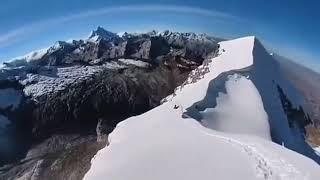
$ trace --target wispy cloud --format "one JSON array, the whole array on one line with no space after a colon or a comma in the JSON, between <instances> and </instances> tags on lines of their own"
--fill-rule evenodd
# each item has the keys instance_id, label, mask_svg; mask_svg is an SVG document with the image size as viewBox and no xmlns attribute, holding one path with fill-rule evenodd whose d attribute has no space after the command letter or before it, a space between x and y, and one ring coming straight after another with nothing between
<instances>
[{"instance_id":1,"label":"wispy cloud","mask_svg":"<svg viewBox=\"0 0 320 180\"><path fill-rule=\"evenodd\" d=\"M106 7L107 8L95 9L91 10L66 16L35 22L29 24L16 29L10 30L4 34L0 34L0 48L7 46L23 39L27 35L31 33L37 32L41 32L41 30L49 26L53 26L61 24L75 20L97 16L115 13L120 12L164 12L179 13L190 14L212 18L231 21L236 22L243 22L244 20L232 15L225 13L217 11L206 9L193 7L172 5L130 5L128 6Z\"/></svg>"},{"instance_id":2,"label":"wispy cloud","mask_svg":"<svg viewBox=\"0 0 320 180\"><path fill-rule=\"evenodd\" d=\"M13 43L17 41L19 37L24 35L25 34L29 32L27 31L32 29L31 27L33 26L25 26L27 27L22 27L12 30L11 30L8 32L4 34L0 34L0 48L3 47L4 47Z\"/></svg>"}]
</instances>

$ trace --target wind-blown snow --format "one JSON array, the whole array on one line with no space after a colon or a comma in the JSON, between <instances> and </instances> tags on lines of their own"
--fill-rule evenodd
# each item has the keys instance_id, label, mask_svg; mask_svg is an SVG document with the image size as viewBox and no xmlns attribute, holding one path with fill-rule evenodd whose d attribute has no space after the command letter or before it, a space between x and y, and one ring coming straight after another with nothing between
<instances>
[{"instance_id":1,"label":"wind-blown snow","mask_svg":"<svg viewBox=\"0 0 320 180\"><path fill-rule=\"evenodd\" d=\"M13 108L13 109L18 107L20 103L21 97L22 99L20 92L12 88L9 88L5 89L0 89L0 100L1 98L0 104L0 108L3 109L10 107Z\"/></svg>"},{"instance_id":2,"label":"wind-blown snow","mask_svg":"<svg viewBox=\"0 0 320 180\"><path fill-rule=\"evenodd\" d=\"M109 145L98 152L92 162L91 168L83 178L87 180L101 179L124 180L128 179L151 180L175 179L192 180L196 179L207 180L218 179L229 180L240 179L251 180L255 179L270 180L311 180L320 179L320 166L310 159L285 148L270 141L267 127L261 128L268 118L266 115L264 99L260 93L260 89L256 86L254 77L248 79L231 77L231 81L226 82L226 95L221 94L217 99L217 106L200 111L203 123L210 127L215 119L211 117L213 111L219 115L219 127L207 128L191 117L187 109L206 98L211 81L216 78L222 73L236 71L240 72L252 67L254 62L253 53L255 42L254 36L220 43L220 56L213 59L211 63L201 66L193 72L187 82L176 90L174 94L167 98L167 102L148 112L138 116L130 118L118 124L114 131L109 136ZM234 106L237 110L228 113L235 113L234 116L223 114L225 110L232 110ZM247 96L240 99L249 101L241 105L239 98L234 96ZM231 121L237 124L232 126ZM245 124L251 127L246 129Z\"/></svg>"},{"instance_id":3,"label":"wind-blown snow","mask_svg":"<svg viewBox=\"0 0 320 180\"><path fill-rule=\"evenodd\" d=\"M237 75L233 75L226 83L226 88L227 94L221 94L217 99L217 108L209 108L202 112L203 118L201 121L206 127L224 132L235 133L255 134L256 135L264 138L270 140L270 132L268 120L268 116L264 110L263 103L260 96L258 91L252 82L242 76Z\"/></svg>"},{"instance_id":4,"label":"wind-blown snow","mask_svg":"<svg viewBox=\"0 0 320 180\"><path fill-rule=\"evenodd\" d=\"M40 59L47 53L48 49L49 48L45 48L35 51L33 51L23 56L17 57L12 59L8 61L8 63L14 65L14 66L25 65L25 63L26 63L36 60Z\"/></svg>"}]
</instances>

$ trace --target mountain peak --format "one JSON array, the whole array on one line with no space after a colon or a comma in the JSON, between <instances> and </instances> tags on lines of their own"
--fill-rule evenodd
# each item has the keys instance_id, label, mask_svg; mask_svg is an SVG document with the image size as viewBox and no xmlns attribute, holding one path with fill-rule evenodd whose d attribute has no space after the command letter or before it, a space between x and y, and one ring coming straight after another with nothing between
<instances>
[{"instance_id":1,"label":"mountain peak","mask_svg":"<svg viewBox=\"0 0 320 180\"><path fill-rule=\"evenodd\" d=\"M100 26L98 26L97 29L92 31L89 36L89 39L99 40L102 39L107 40L107 41L115 38L119 36L118 35L109 31L106 30Z\"/></svg>"}]
</instances>

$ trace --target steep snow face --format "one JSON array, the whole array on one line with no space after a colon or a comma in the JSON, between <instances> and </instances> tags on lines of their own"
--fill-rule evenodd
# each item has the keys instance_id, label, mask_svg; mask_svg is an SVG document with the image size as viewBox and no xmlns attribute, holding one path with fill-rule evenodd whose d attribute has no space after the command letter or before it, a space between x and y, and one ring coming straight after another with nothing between
<instances>
[{"instance_id":1,"label":"steep snow face","mask_svg":"<svg viewBox=\"0 0 320 180\"><path fill-rule=\"evenodd\" d=\"M258 91L250 80L242 76L237 74L228 76L228 81L225 83L226 93L219 93L219 95L216 99L217 106L214 108L208 108L199 113L202 115L201 123L208 128L220 131L232 133L239 133L254 134L269 140L271 139L269 125L268 121L268 117L264 109L262 101Z\"/></svg>"},{"instance_id":2,"label":"steep snow face","mask_svg":"<svg viewBox=\"0 0 320 180\"><path fill-rule=\"evenodd\" d=\"M274 142L281 144L290 149L305 155L320 163L320 158L315 154L313 150L305 141L303 132L298 125L301 123L305 123L305 115L303 111L300 111L303 106L303 100L299 93L284 77L280 70L280 67L276 60L269 54L258 40L255 41L253 52L254 64L250 71L250 78L258 90L262 98L264 108L268 115L272 138ZM289 108L285 107L289 104ZM283 96L285 96L285 101Z\"/></svg>"},{"instance_id":3,"label":"steep snow face","mask_svg":"<svg viewBox=\"0 0 320 180\"><path fill-rule=\"evenodd\" d=\"M260 66L256 64L259 60L255 51L257 43L255 37L249 37L220 43L219 56L206 63L193 72L185 84L177 88L174 94L166 99L165 103L154 109L144 114L130 118L118 124L116 128L109 136L109 146L99 151L92 161L92 166L83 179L103 179L107 178L115 180L132 179L160 179L205 179L244 179L249 180L258 179L267 180L272 179L283 180L320 179L320 167L312 160L274 143L270 139L268 122L276 121L281 119L273 119L277 114L270 116L269 113L273 110L269 101L265 102L265 97L279 104L276 108L281 109L278 94L265 94L260 92L264 84L269 85L267 82L275 80L268 78L269 74L262 75L257 72ZM212 92L212 86L218 84L222 89L218 92ZM286 121L283 122L277 125L285 125ZM258 86L256 80L262 81ZM227 78L221 78L225 73ZM276 89L275 84L272 88Z\"/></svg>"}]
</instances>

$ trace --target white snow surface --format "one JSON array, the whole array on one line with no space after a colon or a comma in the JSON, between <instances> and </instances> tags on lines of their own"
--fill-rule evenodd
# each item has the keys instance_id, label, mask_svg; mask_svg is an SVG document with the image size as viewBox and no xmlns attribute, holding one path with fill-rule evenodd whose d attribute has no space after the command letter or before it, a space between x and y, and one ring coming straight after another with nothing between
<instances>
[{"instance_id":1,"label":"white snow surface","mask_svg":"<svg viewBox=\"0 0 320 180\"><path fill-rule=\"evenodd\" d=\"M48 48L47 52L50 53L52 53L63 48L64 45L71 44L71 43L64 41L58 41L53 44L55 45L53 45L49 48Z\"/></svg>"},{"instance_id":2,"label":"white snow surface","mask_svg":"<svg viewBox=\"0 0 320 180\"><path fill-rule=\"evenodd\" d=\"M105 69L120 69L128 67L128 65L132 65L144 68L149 66L149 64L144 62L126 59L121 59L123 60L107 62L101 65L88 66L84 66L78 65L67 67L51 67L51 70L43 70L39 72L41 73L35 74L26 74L26 77L20 80L20 83L26 87L23 90L25 95L30 96L35 99L45 94L49 94L55 92L63 90L70 85L75 83L92 77L93 75L102 71ZM94 61L99 61L99 58Z\"/></svg>"},{"instance_id":3,"label":"white snow surface","mask_svg":"<svg viewBox=\"0 0 320 180\"><path fill-rule=\"evenodd\" d=\"M255 37L250 37L243 39L238 39L230 41L227 41L220 43L220 49L219 56L213 59L211 63L209 63L208 68L213 70L208 72L205 76L207 78L204 78L204 74L200 81L198 81L195 87L192 82L193 78L189 78L183 88L179 86L177 92L173 95L168 97L167 99L170 100L174 98L176 102L184 107L184 108L189 107L195 102L199 101L205 97L210 81L215 78L222 73L233 70L243 69L251 66L253 63L252 51L254 43ZM243 50L243 46L244 47L248 48L248 51ZM198 68L199 69L203 68L204 64ZM192 95L190 98L190 93ZM222 49L224 49L224 53ZM230 53L228 52L233 51Z\"/></svg>"},{"instance_id":4,"label":"white snow surface","mask_svg":"<svg viewBox=\"0 0 320 180\"><path fill-rule=\"evenodd\" d=\"M208 129L202 126L193 119L185 119L181 118L181 109L173 110L174 104L169 102L140 116L131 118L119 124L109 137L110 145L99 151L92 161L92 166L83 179L111 179L115 180L136 179L145 180L182 179L186 180L201 179L221 179L225 180L242 179L284 179L291 180L316 179L320 177L320 168L316 163L309 159L271 142L254 136L249 136L231 135Z\"/></svg>"},{"instance_id":5,"label":"white snow surface","mask_svg":"<svg viewBox=\"0 0 320 180\"><path fill-rule=\"evenodd\" d=\"M93 75L103 70L104 66L71 66L69 67L59 67L55 69L56 73L48 73L44 72L37 74L27 74L26 79L20 80L21 84L26 85L23 90L25 95L30 96L35 99L43 95L44 94L48 94L62 90L66 89L70 85L79 81L89 78Z\"/></svg>"},{"instance_id":6,"label":"white snow surface","mask_svg":"<svg viewBox=\"0 0 320 180\"><path fill-rule=\"evenodd\" d=\"M202 124L191 118L182 118L186 108L203 99L206 95L210 81L222 73L234 70L242 70L253 66L253 50L255 42L255 37L248 37L220 43L221 55L215 58L205 67L199 67L198 70L209 68L208 72L204 74L196 82L190 78L187 83L177 89L173 95L167 98L167 102L141 115L133 117L121 122L109 136L109 145L98 152L92 160L92 166L83 179L90 180L101 179L124 180L130 179L149 180L177 179L190 180L198 179L205 180L217 179L222 180L233 180L237 179L252 180L258 179L265 180L315 180L320 179L320 166L310 159L276 144L269 140L270 136L267 132L268 125L264 130L261 126L266 123L267 116L260 95L251 80L241 77L233 77L226 84L227 94L218 96L216 108L209 108L202 112L204 117ZM209 127L213 123L212 111L219 115L219 125L217 129ZM244 111L236 110L234 116L223 114L229 108L240 108ZM246 97L247 102L241 105L236 96L245 96L247 91L251 95ZM250 128L246 127L240 123L248 124ZM205 121L209 128L203 127ZM192 73L197 74L197 70Z\"/></svg>"},{"instance_id":7,"label":"white snow surface","mask_svg":"<svg viewBox=\"0 0 320 180\"><path fill-rule=\"evenodd\" d=\"M94 35L96 36L92 36L92 37L87 39L87 40L85 41L94 43L98 42L98 41L100 37L99 35Z\"/></svg>"},{"instance_id":8,"label":"white snow surface","mask_svg":"<svg viewBox=\"0 0 320 180\"><path fill-rule=\"evenodd\" d=\"M0 100L1 98L0 104L0 108L3 109L10 107L13 108L13 109L18 107L20 103L22 96L20 92L12 88L7 88L5 89L0 89Z\"/></svg>"},{"instance_id":9,"label":"white snow surface","mask_svg":"<svg viewBox=\"0 0 320 180\"><path fill-rule=\"evenodd\" d=\"M235 133L255 134L266 139L271 140L267 113L264 110L263 104L259 92L251 81L242 76L236 75L232 75L229 80L226 84L227 94L221 93L217 100L219 105L215 108L209 108L202 112L203 116L202 122L204 126L208 127L208 128L224 132Z\"/></svg>"}]
</instances>

